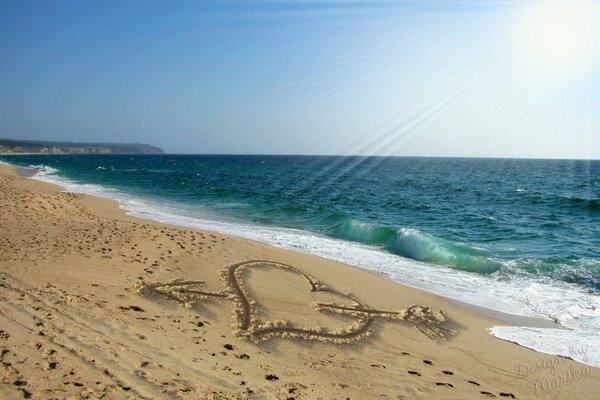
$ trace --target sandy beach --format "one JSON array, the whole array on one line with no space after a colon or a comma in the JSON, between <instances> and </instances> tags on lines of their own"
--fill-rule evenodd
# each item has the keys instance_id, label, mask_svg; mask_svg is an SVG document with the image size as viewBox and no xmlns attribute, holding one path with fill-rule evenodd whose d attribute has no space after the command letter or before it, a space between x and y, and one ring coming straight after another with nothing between
<instances>
[{"instance_id":1,"label":"sandy beach","mask_svg":"<svg viewBox=\"0 0 600 400\"><path fill-rule=\"evenodd\" d=\"M433 399L532 398L555 399L595 399L600 391L600 370L562 358L543 354L491 337L487 328L508 323L423 291L400 285L357 268L239 238L156 223L127 216L115 202L90 196L63 192L60 187L21 177L12 166L0 165L0 349L0 398L64 399Z\"/></svg>"}]
</instances>

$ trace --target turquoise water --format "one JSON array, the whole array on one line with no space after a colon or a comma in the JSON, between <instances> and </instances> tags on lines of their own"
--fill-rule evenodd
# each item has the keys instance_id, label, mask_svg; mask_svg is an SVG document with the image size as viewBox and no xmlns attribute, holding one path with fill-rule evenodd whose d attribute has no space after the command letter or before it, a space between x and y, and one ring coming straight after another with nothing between
<instances>
[{"instance_id":1,"label":"turquoise water","mask_svg":"<svg viewBox=\"0 0 600 400\"><path fill-rule=\"evenodd\" d=\"M559 321L570 330L530 329L494 327L491 332L495 335L544 352L576 358L571 349L585 349L585 359L579 360L600 367L600 161L587 161L354 157L171 155L155 156L32 155L28 156L0 156L0 160L24 166L36 166L42 170L35 178L61 184L69 189L117 199L131 214L166 222L218 231L254 239L278 246L330 258L387 275L390 279L475 304L514 314L540 317Z\"/></svg>"},{"instance_id":2,"label":"turquoise water","mask_svg":"<svg viewBox=\"0 0 600 400\"><path fill-rule=\"evenodd\" d=\"M199 206L226 216L259 224L296 228L335 238L372 245L399 256L476 273L547 275L555 279L576 283L596 292L600 291L600 161L580 161L396 158L238 156L35 156L2 157L6 161L26 165L45 165L55 168L66 178L120 189L129 193L190 207Z\"/></svg>"}]
</instances>

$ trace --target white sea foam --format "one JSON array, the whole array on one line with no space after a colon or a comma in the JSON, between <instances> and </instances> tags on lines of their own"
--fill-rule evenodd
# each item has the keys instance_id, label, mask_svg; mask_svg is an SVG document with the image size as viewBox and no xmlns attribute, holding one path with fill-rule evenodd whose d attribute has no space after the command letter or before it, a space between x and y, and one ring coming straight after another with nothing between
<instances>
[{"instance_id":1,"label":"white sea foam","mask_svg":"<svg viewBox=\"0 0 600 400\"><path fill-rule=\"evenodd\" d=\"M489 329L490 333L498 338L513 342L540 352L570 358L581 363L591 365L596 367L600 367L600 361L597 356L600 352L600 341L597 332L560 329L555 329L523 327L496 326Z\"/></svg>"},{"instance_id":2,"label":"white sea foam","mask_svg":"<svg viewBox=\"0 0 600 400\"><path fill-rule=\"evenodd\" d=\"M41 165L29 165L28 168L31 168L37 170L36 175L36 176L41 177L49 175L53 175L57 173L59 171L58 170L52 167L39 164Z\"/></svg>"},{"instance_id":3,"label":"white sea foam","mask_svg":"<svg viewBox=\"0 0 600 400\"><path fill-rule=\"evenodd\" d=\"M200 206L195 207L176 205L130 195L121 191L91 184L77 183L56 175L56 169L44 166L32 166L41 170L33 178L63 186L66 191L90 194L115 200L131 215L177 225L208 230L255 240L279 247L306 253L341 262L382 274L397 282L479 306L515 315L543 318L560 322L566 329L495 326L489 330L492 335L544 353L569 357L586 364L600 367L600 296L590 293L575 285L542 278L536 280L520 277L498 277L465 272L440 266L436 266L397 256L366 245L330 238L299 230L270 226L261 226L226 218Z\"/></svg>"}]
</instances>

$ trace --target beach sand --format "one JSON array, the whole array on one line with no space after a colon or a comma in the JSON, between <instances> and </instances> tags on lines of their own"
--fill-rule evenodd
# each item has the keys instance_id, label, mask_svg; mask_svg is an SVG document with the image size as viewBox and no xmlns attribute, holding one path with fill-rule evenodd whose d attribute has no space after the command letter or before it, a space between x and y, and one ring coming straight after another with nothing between
<instances>
[{"instance_id":1,"label":"beach sand","mask_svg":"<svg viewBox=\"0 0 600 400\"><path fill-rule=\"evenodd\" d=\"M506 323L431 294L394 283L374 274L327 260L224 235L166 225L127 216L114 202L89 196L62 192L61 188L19 176L15 168L4 165L0 167L0 361L0 398L207 399L468 399L498 398L595 399L600 391L600 370L562 358L543 354L491 337L486 328Z\"/></svg>"}]
</instances>

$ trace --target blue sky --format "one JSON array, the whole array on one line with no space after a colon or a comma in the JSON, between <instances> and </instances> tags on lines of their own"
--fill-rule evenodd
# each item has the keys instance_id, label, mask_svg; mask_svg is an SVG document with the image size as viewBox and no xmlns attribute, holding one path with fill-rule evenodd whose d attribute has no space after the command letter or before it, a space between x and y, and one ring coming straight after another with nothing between
<instances>
[{"instance_id":1,"label":"blue sky","mask_svg":"<svg viewBox=\"0 0 600 400\"><path fill-rule=\"evenodd\" d=\"M0 137L29 139L150 143L176 153L351 154L569 158L600 158L600 45L589 29L570 36L567 25L562 46L554 45L561 37L535 39L543 44L525 45L525 27L538 22L543 11L527 12L526 1L286 1L4 1L0 0ZM558 48L551 60L536 61L532 55L545 47ZM598 8L584 8L593 28L600 23ZM567 65L557 60L577 59Z\"/></svg>"}]
</instances>

